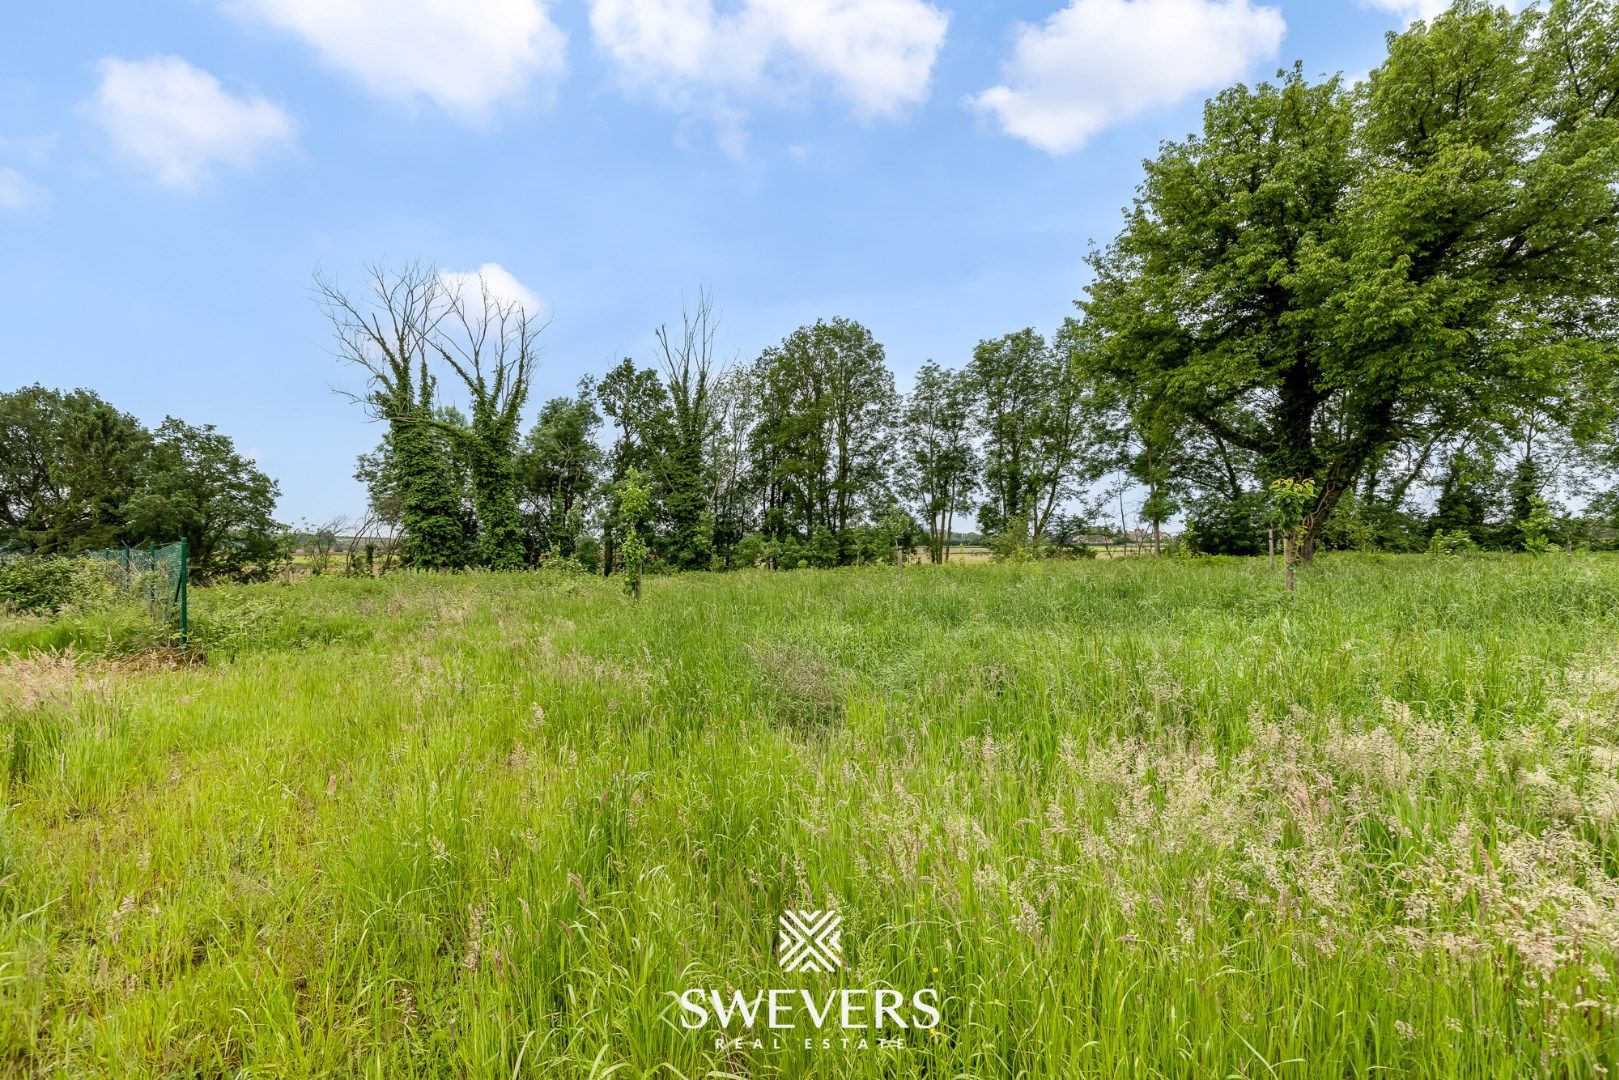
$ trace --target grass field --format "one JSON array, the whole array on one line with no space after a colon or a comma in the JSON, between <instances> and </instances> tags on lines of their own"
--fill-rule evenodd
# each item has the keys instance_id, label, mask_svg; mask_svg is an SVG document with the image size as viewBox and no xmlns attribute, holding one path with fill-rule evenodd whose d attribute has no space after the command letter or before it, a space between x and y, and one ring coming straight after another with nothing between
<instances>
[{"instance_id":1,"label":"grass field","mask_svg":"<svg viewBox=\"0 0 1619 1080\"><path fill-rule=\"evenodd\" d=\"M109 615L0 622L0 777L0 1071L11 1075L621 1077L1599 1077L1619 1057L1619 561L1563 558L1323 558L1289 604L1262 562L1112 561L661 578L637 606L611 583L547 574L310 581L193 593L203 667L97 654L135 632ZM672 991L842 987L938 988L941 1022L898 1032L905 1046L772 1044L715 1047L716 1029L686 1031ZM773 954L778 914L791 907L841 912L847 967L836 975L782 973Z\"/></svg>"}]
</instances>

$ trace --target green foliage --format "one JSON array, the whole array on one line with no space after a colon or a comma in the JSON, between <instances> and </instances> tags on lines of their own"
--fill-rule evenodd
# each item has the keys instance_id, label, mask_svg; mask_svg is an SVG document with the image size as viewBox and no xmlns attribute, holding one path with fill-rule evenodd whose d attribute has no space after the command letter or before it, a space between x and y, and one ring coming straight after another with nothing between
<instances>
[{"instance_id":1,"label":"green foliage","mask_svg":"<svg viewBox=\"0 0 1619 1080\"><path fill-rule=\"evenodd\" d=\"M441 435L441 428L419 412L396 417L391 423L390 438L393 451L394 483L399 496L400 520L404 533L402 552L406 565L423 570L457 569L468 565L469 555L460 494L448 446Z\"/></svg>"},{"instance_id":2,"label":"green foliage","mask_svg":"<svg viewBox=\"0 0 1619 1080\"><path fill-rule=\"evenodd\" d=\"M193 426L170 416L153 432L88 391L59 392L36 386L0 395L0 548L43 554L69 554L185 538L190 542L193 574L198 578L267 575L286 556L284 529L273 520L278 485L236 450L232 440L209 425Z\"/></svg>"},{"instance_id":3,"label":"green foliage","mask_svg":"<svg viewBox=\"0 0 1619 1080\"><path fill-rule=\"evenodd\" d=\"M756 475L765 497L764 529L783 543L791 539L807 543L812 551L803 557L812 565L839 565L850 553L840 538L889 501L887 483L892 464L892 433L898 402L884 350L863 325L839 317L797 329L778 346L763 351L751 373L758 395L758 422L748 438Z\"/></svg>"},{"instance_id":4,"label":"green foliage","mask_svg":"<svg viewBox=\"0 0 1619 1080\"><path fill-rule=\"evenodd\" d=\"M1313 479L1278 478L1268 485L1267 493L1273 521L1282 533L1291 534L1300 529L1310 511L1316 504L1319 496Z\"/></svg>"},{"instance_id":5,"label":"green foliage","mask_svg":"<svg viewBox=\"0 0 1619 1080\"><path fill-rule=\"evenodd\" d=\"M583 393L578 396L551 399L544 405L517 458L518 481L530 547L539 552L573 556L583 535L585 509L599 482L604 456L594 438L602 420L591 397Z\"/></svg>"},{"instance_id":6,"label":"green foliage","mask_svg":"<svg viewBox=\"0 0 1619 1080\"><path fill-rule=\"evenodd\" d=\"M1542 554L1555 550L1556 545L1551 541L1551 534L1557 524L1546 501L1538 496L1530 496L1525 516L1518 522L1521 550L1533 554Z\"/></svg>"},{"instance_id":7,"label":"green foliage","mask_svg":"<svg viewBox=\"0 0 1619 1080\"><path fill-rule=\"evenodd\" d=\"M1427 523L1423 516L1379 500L1363 498L1357 494L1344 496L1319 536L1322 549L1344 551L1411 553L1424 551L1427 541Z\"/></svg>"},{"instance_id":8,"label":"green foliage","mask_svg":"<svg viewBox=\"0 0 1619 1080\"><path fill-rule=\"evenodd\" d=\"M929 557L933 563L943 562L956 513L970 510L969 496L978 484L979 456L972 435L975 387L967 373L950 372L929 361L918 371L911 394L906 398L901 421L902 456L898 472L899 487L927 524Z\"/></svg>"},{"instance_id":9,"label":"green foliage","mask_svg":"<svg viewBox=\"0 0 1619 1080\"><path fill-rule=\"evenodd\" d=\"M273 518L279 491L278 484L236 451L233 441L210 425L194 426L170 417L153 434L152 450L139 468L138 487L128 505L130 528L137 536L166 541L182 538L189 543L190 573L196 581L215 579L252 580L268 578L290 554L290 536Z\"/></svg>"},{"instance_id":10,"label":"green foliage","mask_svg":"<svg viewBox=\"0 0 1619 1080\"><path fill-rule=\"evenodd\" d=\"M1264 493L1246 492L1233 500L1210 496L1196 500L1191 505L1182 538L1183 544L1190 553L1209 555L1250 556L1266 553L1270 511L1268 499Z\"/></svg>"},{"instance_id":11,"label":"green foliage","mask_svg":"<svg viewBox=\"0 0 1619 1080\"><path fill-rule=\"evenodd\" d=\"M1476 553L1479 549L1477 544L1468 532L1462 531L1448 532L1443 529L1438 529L1430 536L1428 550L1430 554L1446 556L1463 555Z\"/></svg>"},{"instance_id":12,"label":"green foliage","mask_svg":"<svg viewBox=\"0 0 1619 1080\"><path fill-rule=\"evenodd\" d=\"M137 471L150 450L151 436L132 416L120 412L89 390L62 392L35 385L0 395L0 548L51 553L65 553L116 546L137 539L128 526L127 501L137 485Z\"/></svg>"},{"instance_id":13,"label":"green foliage","mask_svg":"<svg viewBox=\"0 0 1619 1080\"><path fill-rule=\"evenodd\" d=\"M451 425L445 429L460 445L468 463L477 525L477 562L493 571L521 569L525 561L524 539L519 504L517 455L521 415L529 396L540 326L519 304L497 299L480 277L477 297L468 289L445 296L448 313L437 325L437 332L428 335L430 346L463 384L470 398L470 421L464 425Z\"/></svg>"},{"instance_id":14,"label":"green foliage","mask_svg":"<svg viewBox=\"0 0 1619 1080\"><path fill-rule=\"evenodd\" d=\"M1062 506L1100 476L1106 464L1096 440L1103 432L1098 406L1082 373L1079 356L1094 349L1086 329L1071 322L1052 345L1031 328L978 344L966 374L972 388L978 432L983 440L983 501L978 513L979 525L986 534L1006 535L1006 543L1017 544L1017 538L1006 534L1021 527L1023 543L1034 543Z\"/></svg>"},{"instance_id":15,"label":"green foliage","mask_svg":"<svg viewBox=\"0 0 1619 1080\"><path fill-rule=\"evenodd\" d=\"M1338 501L1369 464L1396 447L1417 454L1431 441L1532 408L1566 419L1583 407L1580 392L1607 363L1616 314L1606 299L1619 283L1619 222L1613 189L1619 178L1619 130L1609 113L1619 84L1611 63L1612 4L1561 1L1514 15L1495 5L1468 2L1390 39L1388 58L1359 89L1335 79L1312 85L1297 67L1276 82L1227 90L1207 106L1202 134L1167 146L1152 163L1122 235L1098 257L1086 316L1103 338L1106 376L1227 446L1254 455L1260 479L1313 475L1321 501L1305 522L1304 555Z\"/></svg>"},{"instance_id":16,"label":"green foliage","mask_svg":"<svg viewBox=\"0 0 1619 1080\"><path fill-rule=\"evenodd\" d=\"M639 470L631 468L618 488L619 513L624 524L625 536L622 551L625 575L625 590L638 599L641 595L643 577L650 559L650 549L640 535L651 509L650 495L642 480Z\"/></svg>"},{"instance_id":17,"label":"green foliage","mask_svg":"<svg viewBox=\"0 0 1619 1080\"><path fill-rule=\"evenodd\" d=\"M0 610L53 615L70 606L87 609L103 606L113 599L115 591L112 581L102 566L83 559L61 556L21 556L0 560Z\"/></svg>"}]
</instances>

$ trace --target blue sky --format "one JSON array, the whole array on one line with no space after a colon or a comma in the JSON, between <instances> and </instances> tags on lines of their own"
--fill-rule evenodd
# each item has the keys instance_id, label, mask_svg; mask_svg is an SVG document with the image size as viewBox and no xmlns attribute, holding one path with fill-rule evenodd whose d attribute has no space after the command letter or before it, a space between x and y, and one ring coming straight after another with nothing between
<instances>
[{"instance_id":1,"label":"blue sky","mask_svg":"<svg viewBox=\"0 0 1619 1080\"><path fill-rule=\"evenodd\" d=\"M651 331L701 285L712 289L723 312L722 353L744 359L817 316L861 319L884 344L902 387L924 359L961 364L977 341L1028 325L1052 329L1084 288L1087 244L1109 239L1157 142L1192 130L1208 93L1299 58L1310 73L1363 72L1380 60L1383 33L1432 8L1431 0L1022 0L1001 4L924 0L123 0L10 6L0 51L0 385L87 386L152 424L167 414L219 425L281 482L283 520L320 519L364 507L351 465L379 431L330 388L355 382L329 355L327 330L308 293L317 268L357 285L363 264L418 259L458 272L493 265L551 318L534 406L627 355L650 361Z\"/></svg>"}]
</instances>

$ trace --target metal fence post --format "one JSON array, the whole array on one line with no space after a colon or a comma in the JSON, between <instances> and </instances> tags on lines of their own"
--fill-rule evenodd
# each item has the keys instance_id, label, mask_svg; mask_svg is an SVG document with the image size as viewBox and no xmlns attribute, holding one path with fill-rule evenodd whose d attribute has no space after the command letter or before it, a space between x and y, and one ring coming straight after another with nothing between
<instances>
[{"instance_id":1,"label":"metal fence post","mask_svg":"<svg viewBox=\"0 0 1619 1080\"><path fill-rule=\"evenodd\" d=\"M188 541L182 537L180 544L178 590L179 594L180 638L182 650L189 647L188 627Z\"/></svg>"}]
</instances>

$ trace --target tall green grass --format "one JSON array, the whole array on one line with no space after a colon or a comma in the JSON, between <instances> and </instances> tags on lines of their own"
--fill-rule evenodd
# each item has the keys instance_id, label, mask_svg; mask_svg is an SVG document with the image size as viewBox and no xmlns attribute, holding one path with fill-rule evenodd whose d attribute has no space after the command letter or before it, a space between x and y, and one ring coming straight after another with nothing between
<instances>
[{"instance_id":1,"label":"tall green grass","mask_svg":"<svg viewBox=\"0 0 1619 1080\"><path fill-rule=\"evenodd\" d=\"M193 623L208 664L154 670L84 618L0 623L0 686L0 1071L125 1076L824 1077L1593 1076L1619 1063L1619 562L1582 558L1335 558L1310 569L1291 603L1261 563L1156 560L652 578L639 605L605 582L550 574L395 578L197 590ZM944 1022L894 1050L714 1049L711 1035L679 1030L670 990L802 986L938 987ZM776 917L785 907L841 910L849 967L837 976L783 975L772 954Z\"/></svg>"}]
</instances>

